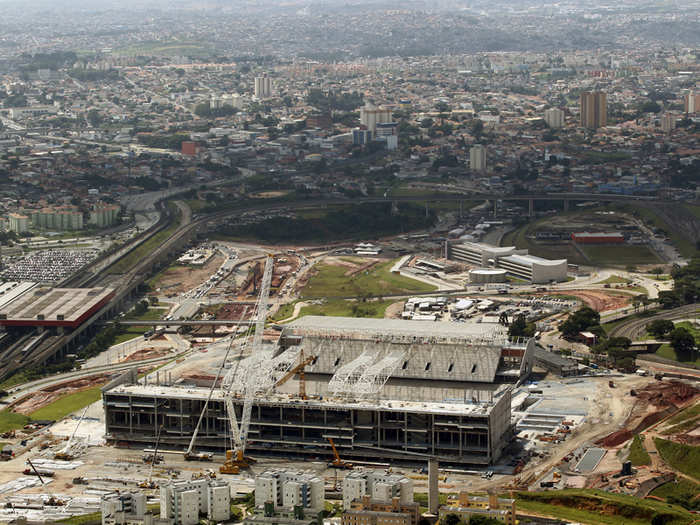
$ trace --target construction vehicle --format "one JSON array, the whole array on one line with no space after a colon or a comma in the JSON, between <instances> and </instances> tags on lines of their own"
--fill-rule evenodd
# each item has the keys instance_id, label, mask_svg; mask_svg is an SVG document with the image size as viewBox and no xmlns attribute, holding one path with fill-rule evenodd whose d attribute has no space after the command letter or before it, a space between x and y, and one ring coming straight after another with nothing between
<instances>
[{"instance_id":1,"label":"construction vehicle","mask_svg":"<svg viewBox=\"0 0 700 525\"><path fill-rule=\"evenodd\" d=\"M47 477L54 477L55 473L51 470L43 469L26 468L23 472L24 475L33 475Z\"/></svg>"},{"instance_id":2,"label":"construction vehicle","mask_svg":"<svg viewBox=\"0 0 700 525\"><path fill-rule=\"evenodd\" d=\"M38 478L42 485L47 491L49 498L45 505L50 506L61 506L65 505L65 502L55 497L45 483L41 474L35 467L31 461L32 460L27 460L27 462Z\"/></svg>"},{"instance_id":3,"label":"construction vehicle","mask_svg":"<svg viewBox=\"0 0 700 525\"><path fill-rule=\"evenodd\" d=\"M341 459L332 438L327 438L330 444L334 455L334 458L332 462L328 463L328 467L340 469L352 469L353 467L352 463L347 462Z\"/></svg>"},{"instance_id":4,"label":"construction vehicle","mask_svg":"<svg viewBox=\"0 0 700 525\"><path fill-rule=\"evenodd\" d=\"M78 422L65 446L53 456L55 460L60 460L71 461L82 452L83 447L78 445L74 440L77 431L80 425L83 420L89 406L88 404L84 409Z\"/></svg>"},{"instance_id":5,"label":"construction vehicle","mask_svg":"<svg viewBox=\"0 0 700 525\"><path fill-rule=\"evenodd\" d=\"M149 473L148 479L142 482L140 482L138 486L141 488L156 488L155 484L152 480L154 466L158 461L158 451L159 443L162 431L163 425L160 425L158 429L154 451L151 457L151 462L150 460L151 467ZM162 462L162 456L160 456L161 460Z\"/></svg>"},{"instance_id":6,"label":"construction vehicle","mask_svg":"<svg viewBox=\"0 0 700 525\"><path fill-rule=\"evenodd\" d=\"M609 387L611 388L615 388L615 384L614 381L610 380L608 383Z\"/></svg>"},{"instance_id":7,"label":"construction vehicle","mask_svg":"<svg viewBox=\"0 0 700 525\"><path fill-rule=\"evenodd\" d=\"M275 387L278 387L286 382L291 378L298 373L299 375L299 398L303 400L309 399L307 398L305 386L305 368L306 366L315 362L317 356L310 356L306 358L304 356L303 348L299 355L299 364L298 364L290 370L281 378L275 383Z\"/></svg>"},{"instance_id":8,"label":"construction vehicle","mask_svg":"<svg viewBox=\"0 0 700 525\"><path fill-rule=\"evenodd\" d=\"M260 285L260 292L255 307L255 326L251 341L249 336L241 347L241 356L245 348L249 348L251 361L249 371L253 374L247 377L243 390L244 400L241 421L239 425L232 399L233 393L230 388L237 373L242 359L237 360L237 366L228 371L222 385L230 385L225 394L225 404L231 427L231 438L234 447L226 451L225 461L219 470L223 474L238 474L241 470L249 467L253 460L244 456L252 410L253 399L256 392L256 379L257 375L256 364L262 364L264 357L262 349L264 326L267 315L271 279L274 264L272 256L268 255L265 262L265 267Z\"/></svg>"}]
</instances>

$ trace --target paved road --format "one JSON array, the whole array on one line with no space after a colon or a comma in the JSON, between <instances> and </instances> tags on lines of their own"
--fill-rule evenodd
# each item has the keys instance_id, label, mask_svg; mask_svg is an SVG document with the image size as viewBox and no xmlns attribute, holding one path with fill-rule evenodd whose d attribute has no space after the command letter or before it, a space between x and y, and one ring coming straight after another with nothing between
<instances>
[{"instance_id":1,"label":"paved road","mask_svg":"<svg viewBox=\"0 0 700 525\"><path fill-rule=\"evenodd\" d=\"M647 324L654 320L665 319L673 320L676 319L683 319L695 315L698 310L700 303L687 305L677 308L663 311L655 315L639 319L631 319L618 325L609 332L610 337L626 337L635 340L646 332L645 328Z\"/></svg>"}]
</instances>

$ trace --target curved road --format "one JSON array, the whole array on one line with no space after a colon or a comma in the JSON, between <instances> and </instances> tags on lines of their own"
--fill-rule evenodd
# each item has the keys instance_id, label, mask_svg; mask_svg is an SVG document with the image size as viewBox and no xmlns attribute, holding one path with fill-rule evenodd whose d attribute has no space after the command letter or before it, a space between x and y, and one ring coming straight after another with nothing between
<instances>
[{"instance_id":1,"label":"curved road","mask_svg":"<svg viewBox=\"0 0 700 525\"><path fill-rule=\"evenodd\" d=\"M652 316L626 321L613 328L609 334L612 337L627 337L632 340L634 340L644 333L646 325L652 321L664 319L672 320L677 319L683 319L696 314L700 303L687 305L661 312Z\"/></svg>"}]
</instances>

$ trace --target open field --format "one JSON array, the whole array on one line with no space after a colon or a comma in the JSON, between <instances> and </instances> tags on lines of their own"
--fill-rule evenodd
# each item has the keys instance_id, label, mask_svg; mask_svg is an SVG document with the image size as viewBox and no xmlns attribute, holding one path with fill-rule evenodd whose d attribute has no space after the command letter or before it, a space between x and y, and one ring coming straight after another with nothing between
<instances>
[{"instance_id":1,"label":"open field","mask_svg":"<svg viewBox=\"0 0 700 525\"><path fill-rule=\"evenodd\" d=\"M32 419L39 419L58 420L74 412L75 412L100 399L101 395L100 387L98 386L86 390L67 395L48 405L36 411L31 414Z\"/></svg>"},{"instance_id":2,"label":"open field","mask_svg":"<svg viewBox=\"0 0 700 525\"><path fill-rule=\"evenodd\" d=\"M0 411L0 433L15 429L21 428L30 421L29 417L21 414L17 414L6 409Z\"/></svg>"},{"instance_id":3,"label":"open field","mask_svg":"<svg viewBox=\"0 0 700 525\"><path fill-rule=\"evenodd\" d=\"M669 343L665 343L654 353L661 357L675 361L688 364L695 364L696 366L700 366L700 352L696 352L693 358L680 359L674 349ZM693 324L687 321L675 323L675 326L685 328L694 336L697 345L700 341L700 330L696 329Z\"/></svg>"},{"instance_id":4,"label":"open field","mask_svg":"<svg viewBox=\"0 0 700 525\"><path fill-rule=\"evenodd\" d=\"M180 56L203 57L212 56L213 52L207 45L198 42L174 41L170 43L157 41L148 41L113 50L113 55L124 56L156 55L163 56Z\"/></svg>"},{"instance_id":5,"label":"open field","mask_svg":"<svg viewBox=\"0 0 700 525\"><path fill-rule=\"evenodd\" d=\"M634 438L630 446L630 452L628 458L631 462L633 466L645 465L649 465L651 461L650 457L643 444L643 439L638 433Z\"/></svg>"},{"instance_id":6,"label":"open field","mask_svg":"<svg viewBox=\"0 0 700 525\"><path fill-rule=\"evenodd\" d=\"M700 446L693 446L681 444L658 438L654 438L654 442L659 453L664 461L673 468L687 475L692 477L696 480L700 480Z\"/></svg>"},{"instance_id":7,"label":"open field","mask_svg":"<svg viewBox=\"0 0 700 525\"><path fill-rule=\"evenodd\" d=\"M323 304L319 305L313 304L300 309L299 318L308 315L317 315L347 317L383 318L387 307L396 301L392 300L384 300L363 302L340 300L330 300Z\"/></svg>"},{"instance_id":8,"label":"open field","mask_svg":"<svg viewBox=\"0 0 700 525\"><path fill-rule=\"evenodd\" d=\"M691 499L696 497L700 492L700 484L697 484L685 479L682 479L667 483L653 490L650 495L657 497L666 499L671 498L686 498Z\"/></svg>"},{"instance_id":9,"label":"open field","mask_svg":"<svg viewBox=\"0 0 700 525\"><path fill-rule=\"evenodd\" d=\"M621 266L643 264L652 264L662 262L647 246L641 245L589 245L580 247L590 260L596 264Z\"/></svg>"},{"instance_id":10,"label":"open field","mask_svg":"<svg viewBox=\"0 0 700 525\"><path fill-rule=\"evenodd\" d=\"M395 261L380 263L367 270L353 275L348 275L348 266L323 263L319 264L315 269L317 273L311 277L301 292L301 298L365 296L379 296L387 294L425 292L436 290L434 286L426 283L391 273L390 270Z\"/></svg>"},{"instance_id":11,"label":"open field","mask_svg":"<svg viewBox=\"0 0 700 525\"><path fill-rule=\"evenodd\" d=\"M518 511L529 511L539 514L592 525L648 525L655 516L659 515L663 516L661 523L678 525L691 523L695 518L690 512L680 507L652 500L644 500L624 495L595 490L567 489L566 490L542 492L521 492L516 494Z\"/></svg>"}]
</instances>

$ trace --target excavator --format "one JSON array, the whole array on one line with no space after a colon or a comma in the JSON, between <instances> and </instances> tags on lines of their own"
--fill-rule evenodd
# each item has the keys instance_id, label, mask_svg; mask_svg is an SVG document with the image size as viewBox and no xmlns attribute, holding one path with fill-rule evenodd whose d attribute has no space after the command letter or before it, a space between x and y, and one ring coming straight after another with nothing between
<instances>
[{"instance_id":1,"label":"excavator","mask_svg":"<svg viewBox=\"0 0 700 525\"><path fill-rule=\"evenodd\" d=\"M330 444L334 455L334 459L332 462L328 463L328 467L339 469L353 469L352 463L347 462L341 459L332 438L327 438Z\"/></svg>"}]
</instances>

